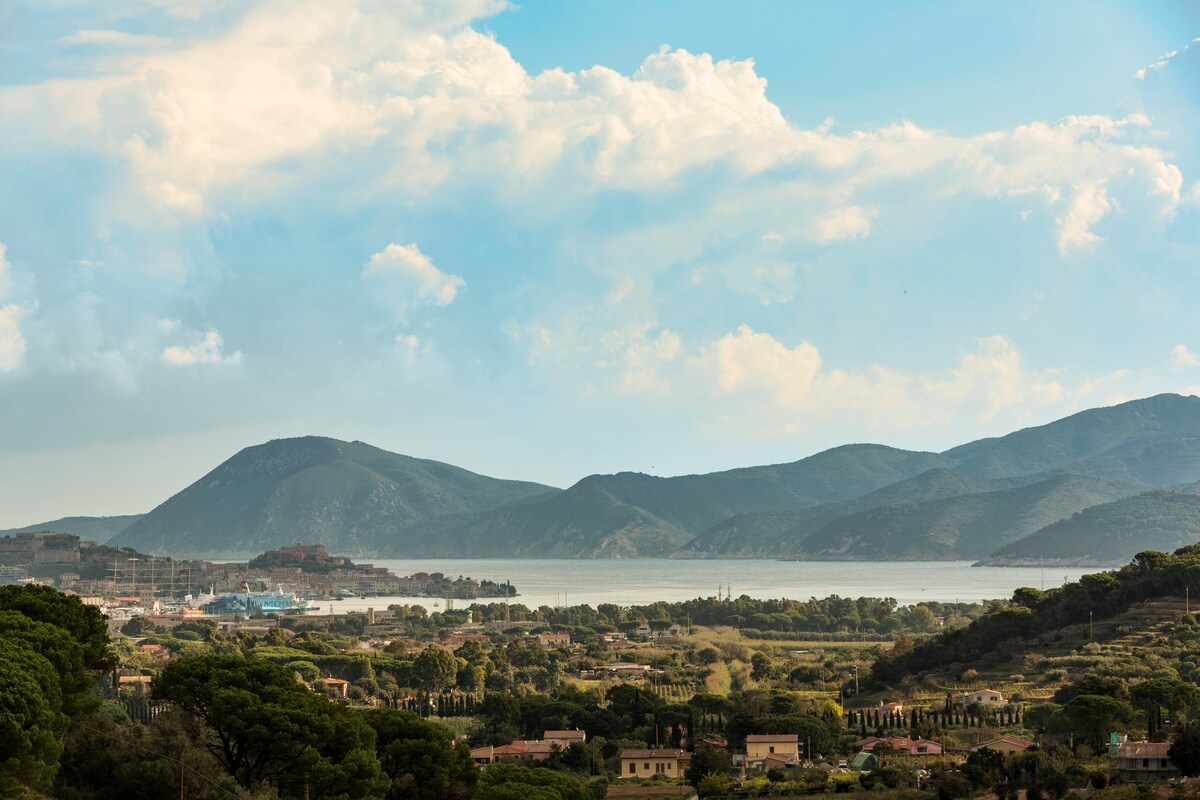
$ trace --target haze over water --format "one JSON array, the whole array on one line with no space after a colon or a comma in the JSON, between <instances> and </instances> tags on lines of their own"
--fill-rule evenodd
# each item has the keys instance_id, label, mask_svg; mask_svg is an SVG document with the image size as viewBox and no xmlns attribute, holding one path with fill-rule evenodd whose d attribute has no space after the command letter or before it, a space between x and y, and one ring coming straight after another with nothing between
<instances>
[{"instance_id":1,"label":"haze over water","mask_svg":"<svg viewBox=\"0 0 1200 800\"><path fill-rule=\"evenodd\" d=\"M672 602L717 595L718 585L731 588L734 597L807 599L835 594L845 597L893 597L903 606L924 601L965 602L1009 598L1016 587L1054 588L1100 568L1022 568L970 567L971 562L814 562L746 560L676 560L654 559L622 560L486 559L382 559L371 562L403 576L419 572L441 572L447 575L512 582L520 595L511 601L528 607L609 603L629 606L662 601ZM445 602L434 598L372 597L319 603L321 611L347 612L403 604L440 608ZM455 601L463 607L468 601Z\"/></svg>"}]
</instances>

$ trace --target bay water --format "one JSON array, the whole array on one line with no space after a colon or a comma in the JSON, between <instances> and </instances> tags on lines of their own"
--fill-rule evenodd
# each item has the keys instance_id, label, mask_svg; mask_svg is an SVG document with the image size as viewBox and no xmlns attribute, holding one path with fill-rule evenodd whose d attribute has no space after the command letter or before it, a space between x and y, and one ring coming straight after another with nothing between
<instances>
[{"instance_id":1,"label":"bay water","mask_svg":"<svg viewBox=\"0 0 1200 800\"><path fill-rule=\"evenodd\" d=\"M972 567L969 561L927 562L824 562L752 560L676 560L658 559L612 560L505 559L378 559L371 562L402 576L422 572L500 582L511 581L519 595L510 601L531 607L610 603L626 606L662 601L674 602L732 592L733 598L744 594L757 599L784 598L803 600L836 594L843 597L894 597L901 606L927 601L968 602L1009 598L1016 587L1053 588L1101 568L1062 568ZM344 613L397 604L418 605L439 611L446 602L438 598L371 597L317 601L321 613ZM456 607L466 607L471 601L455 600ZM480 598L479 603L503 601Z\"/></svg>"}]
</instances>

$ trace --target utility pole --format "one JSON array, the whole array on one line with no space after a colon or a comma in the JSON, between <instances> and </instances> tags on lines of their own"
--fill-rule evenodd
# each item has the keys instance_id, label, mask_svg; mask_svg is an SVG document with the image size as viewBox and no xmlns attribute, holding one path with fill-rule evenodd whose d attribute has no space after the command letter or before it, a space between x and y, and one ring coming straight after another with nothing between
<instances>
[{"instance_id":1,"label":"utility pole","mask_svg":"<svg viewBox=\"0 0 1200 800\"><path fill-rule=\"evenodd\" d=\"M1089 640L1094 642L1093 614L1093 610L1089 610Z\"/></svg>"},{"instance_id":2,"label":"utility pole","mask_svg":"<svg viewBox=\"0 0 1200 800\"><path fill-rule=\"evenodd\" d=\"M859 680L858 665L852 665L852 669L854 670L855 686L855 692L856 698L859 694Z\"/></svg>"}]
</instances>

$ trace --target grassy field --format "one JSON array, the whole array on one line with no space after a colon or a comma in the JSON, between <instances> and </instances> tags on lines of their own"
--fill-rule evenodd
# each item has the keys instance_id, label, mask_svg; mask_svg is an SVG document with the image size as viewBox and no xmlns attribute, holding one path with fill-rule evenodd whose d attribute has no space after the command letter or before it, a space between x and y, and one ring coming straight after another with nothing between
<instances>
[{"instance_id":1,"label":"grassy field","mask_svg":"<svg viewBox=\"0 0 1200 800\"><path fill-rule=\"evenodd\" d=\"M695 797L695 790L690 786L680 784L670 785L645 785L614 783L609 786L606 795L606 800L673 800L680 799L685 800L690 797Z\"/></svg>"}]
</instances>

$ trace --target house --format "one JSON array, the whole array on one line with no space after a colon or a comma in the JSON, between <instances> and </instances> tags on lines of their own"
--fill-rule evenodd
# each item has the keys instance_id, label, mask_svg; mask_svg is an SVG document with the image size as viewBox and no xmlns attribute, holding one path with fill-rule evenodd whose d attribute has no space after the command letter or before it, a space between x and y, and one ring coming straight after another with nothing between
<instances>
[{"instance_id":1,"label":"house","mask_svg":"<svg viewBox=\"0 0 1200 800\"><path fill-rule=\"evenodd\" d=\"M753 770L759 770L763 772L768 772L772 770L785 770L789 768L797 767L799 763L798 759L794 756L779 754L769 754L752 765L746 765Z\"/></svg>"},{"instance_id":2,"label":"house","mask_svg":"<svg viewBox=\"0 0 1200 800\"><path fill-rule=\"evenodd\" d=\"M569 647L571 644L571 637L570 633L564 632L548 632L536 634L538 641L544 646L553 648L558 647Z\"/></svg>"},{"instance_id":3,"label":"house","mask_svg":"<svg viewBox=\"0 0 1200 800\"><path fill-rule=\"evenodd\" d=\"M1170 742L1126 742L1119 745L1113 770L1122 780L1135 782L1154 781L1179 774L1179 770L1171 762L1168 753Z\"/></svg>"},{"instance_id":4,"label":"house","mask_svg":"<svg viewBox=\"0 0 1200 800\"><path fill-rule=\"evenodd\" d=\"M329 677L320 679L318 682L323 683L328 693L335 696L345 698L348 696L349 681L342 679Z\"/></svg>"},{"instance_id":5,"label":"house","mask_svg":"<svg viewBox=\"0 0 1200 800\"><path fill-rule=\"evenodd\" d=\"M944 748L940 743L925 739L916 739L910 741L908 754L916 756L931 755L942 755Z\"/></svg>"},{"instance_id":6,"label":"house","mask_svg":"<svg viewBox=\"0 0 1200 800\"><path fill-rule=\"evenodd\" d=\"M997 751L1007 756L1017 753L1026 751L1036 746L1035 742L1014 736L1004 736L979 743L970 749L974 752L985 748Z\"/></svg>"},{"instance_id":7,"label":"house","mask_svg":"<svg viewBox=\"0 0 1200 800\"><path fill-rule=\"evenodd\" d=\"M972 690L958 697L959 701L965 706L969 706L973 704L978 704L987 707L999 708L1007 705L1007 701L1004 698L1001 692L988 689Z\"/></svg>"},{"instance_id":8,"label":"house","mask_svg":"<svg viewBox=\"0 0 1200 800\"><path fill-rule=\"evenodd\" d=\"M124 689L129 688L148 692L152 685L152 677L148 675L119 675L117 679L118 688Z\"/></svg>"},{"instance_id":9,"label":"house","mask_svg":"<svg viewBox=\"0 0 1200 800\"><path fill-rule=\"evenodd\" d=\"M687 751L671 749L626 749L620 751L620 779L634 779L651 778L657 775L661 775L671 778L679 778L684 774L692 756Z\"/></svg>"},{"instance_id":10,"label":"house","mask_svg":"<svg viewBox=\"0 0 1200 800\"><path fill-rule=\"evenodd\" d=\"M747 766L754 766L756 762L760 762L772 755L780 756L794 764L799 759L799 743L797 734L754 734L746 736L746 758Z\"/></svg>"},{"instance_id":11,"label":"house","mask_svg":"<svg viewBox=\"0 0 1200 800\"><path fill-rule=\"evenodd\" d=\"M618 663L614 664L601 665L590 671L581 671L581 677L599 677L607 679L616 679L632 681L642 681L649 674L654 674L658 671L645 664Z\"/></svg>"},{"instance_id":12,"label":"house","mask_svg":"<svg viewBox=\"0 0 1200 800\"><path fill-rule=\"evenodd\" d=\"M143 644L138 647L139 652L155 660L165 660L169 658L171 654L169 649L162 645L158 644Z\"/></svg>"},{"instance_id":13,"label":"house","mask_svg":"<svg viewBox=\"0 0 1200 800\"><path fill-rule=\"evenodd\" d=\"M573 743L585 744L587 740L585 731L579 730L548 730L544 732L543 740L553 745L556 744L564 749L568 747Z\"/></svg>"},{"instance_id":14,"label":"house","mask_svg":"<svg viewBox=\"0 0 1200 800\"><path fill-rule=\"evenodd\" d=\"M580 730L547 730L545 739L518 739L510 744L492 748L492 763L503 762L544 762L558 746L560 751L570 746L572 741L583 741L584 733ZM557 736L550 734L563 734Z\"/></svg>"},{"instance_id":15,"label":"house","mask_svg":"<svg viewBox=\"0 0 1200 800\"><path fill-rule=\"evenodd\" d=\"M896 716L903 714L904 710L904 702L894 701L895 702L881 703L878 709L881 716L885 716L889 714Z\"/></svg>"},{"instance_id":16,"label":"house","mask_svg":"<svg viewBox=\"0 0 1200 800\"><path fill-rule=\"evenodd\" d=\"M874 752L879 745L884 744L888 745L892 754L910 756L918 756L941 755L944 747L939 743L925 739L910 739L906 737L892 737L882 738L871 736L859 741L858 745L861 752Z\"/></svg>"},{"instance_id":17,"label":"house","mask_svg":"<svg viewBox=\"0 0 1200 800\"><path fill-rule=\"evenodd\" d=\"M487 766L494 762L494 748L490 745L486 745L481 747L473 748L470 751L472 759L478 766Z\"/></svg>"}]
</instances>

